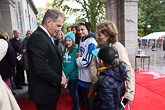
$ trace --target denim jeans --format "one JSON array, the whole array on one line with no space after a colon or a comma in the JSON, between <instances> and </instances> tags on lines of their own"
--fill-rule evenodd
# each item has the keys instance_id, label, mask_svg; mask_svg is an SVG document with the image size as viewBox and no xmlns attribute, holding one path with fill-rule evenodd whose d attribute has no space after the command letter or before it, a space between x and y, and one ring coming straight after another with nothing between
<instances>
[{"instance_id":1,"label":"denim jeans","mask_svg":"<svg viewBox=\"0 0 165 110\"><path fill-rule=\"evenodd\" d=\"M74 105L73 110L79 110L79 102L77 89L78 87L78 79L70 79L68 83L68 87L73 101Z\"/></svg>"}]
</instances>

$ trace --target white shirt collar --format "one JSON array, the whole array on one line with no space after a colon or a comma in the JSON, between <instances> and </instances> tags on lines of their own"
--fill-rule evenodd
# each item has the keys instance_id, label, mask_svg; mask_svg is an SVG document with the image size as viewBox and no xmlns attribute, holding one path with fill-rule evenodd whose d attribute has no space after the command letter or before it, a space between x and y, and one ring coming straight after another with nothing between
<instances>
[{"instance_id":1,"label":"white shirt collar","mask_svg":"<svg viewBox=\"0 0 165 110\"><path fill-rule=\"evenodd\" d=\"M19 40L20 39L15 37L15 39L19 41Z\"/></svg>"},{"instance_id":2,"label":"white shirt collar","mask_svg":"<svg viewBox=\"0 0 165 110\"><path fill-rule=\"evenodd\" d=\"M50 38L51 36L47 30L41 25L39 26L47 33Z\"/></svg>"}]
</instances>

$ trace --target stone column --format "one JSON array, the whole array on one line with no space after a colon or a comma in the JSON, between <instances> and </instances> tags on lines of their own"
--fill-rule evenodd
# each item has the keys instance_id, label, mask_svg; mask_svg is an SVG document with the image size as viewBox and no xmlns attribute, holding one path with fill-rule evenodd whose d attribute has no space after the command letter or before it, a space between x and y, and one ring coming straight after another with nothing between
<instances>
[{"instance_id":1,"label":"stone column","mask_svg":"<svg viewBox=\"0 0 165 110\"><path fill-rule=\"evenodd\" d=\"M0 32L7 32L9 35L9 37L12 37L12 26L10 12L9 0L0 0Z\"/></svg>"},{"instance_id":2,"label":"stone column","mask_svg":"<svg viewBox=\"0 0 165 110\"><path fill-rule=\"evenodd\" d=\"M131 62L133 67L134 67L135 61L135 56L137 52L138 46L137 42L138 32L138 1L140 0L104 0L106 11L106 16L107 20L110 20L115 23L119 31L119 42L121 42L126 48Z\"/></svg>"}]
</instances>

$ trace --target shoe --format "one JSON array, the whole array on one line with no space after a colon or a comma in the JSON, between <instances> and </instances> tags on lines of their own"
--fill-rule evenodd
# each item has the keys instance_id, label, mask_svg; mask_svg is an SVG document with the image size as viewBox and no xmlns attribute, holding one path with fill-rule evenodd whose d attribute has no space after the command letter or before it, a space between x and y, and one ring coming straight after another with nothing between
<instances>
[{"instance_id":1,"label":"shoe","mask_svg":"<svg viewBox=\"0 0 165 110\"><path fill-rule=\"evenodd\" d=\"M22 86L18 85L16 85L16 89L23 89Z\"/></svg>"},{"instance_id":2,"label":"shoe","mask_svg":"<svg viewBox=\"0 0 165 110\"><path fill-rule=\"evenodd\" d=\"M23 86L28 86L28 84L24 83L20 84Z\"/></svg>"}]
</instances>

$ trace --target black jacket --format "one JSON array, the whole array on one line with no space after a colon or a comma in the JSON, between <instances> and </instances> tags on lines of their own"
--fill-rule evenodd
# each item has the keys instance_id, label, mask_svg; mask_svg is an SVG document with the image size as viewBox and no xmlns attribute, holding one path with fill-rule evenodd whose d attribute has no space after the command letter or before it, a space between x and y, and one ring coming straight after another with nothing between
<instances>
[{"instance_id":1,"label":"black jacket","mask_svg":"<svg viewBox=\"0 0 165 110\"><path fill-rule=\"evenodd\" d=\"M10 41L16 53L22 53L21 46L21 39L17 40L16 38L12 38Z\"/></svg>"},{"instance_id":2,"label":"black jacket","mask_svg":"<svg viewBox=\"0 0 165 110\"><path fill-rule=\"evenodd\" d=\"M9 49L9 46L6 54L2 60L0 62L0 72L1 76L4 81L8 79L9 78L14 75L13 65L11 53ZM2 38L0 35L0 39L3 39L5 38Z\"/></svg>"},{"instance_id":3,"label":"black jacket","mask_svg":"<svg viewBox=\"0 0 165 110\"><path fill-rule=\"evenodd\" d=\"M60 93L61 89L60 85L62 78L62 61L61 56L56 46L57 45L54 45L50 38L44 30L39 27L38 27L36 31L32 34L27 43L27 54L29 65L29 94L31 101L35 104L44 104L51 103L58 100Z\"/></svg>"},{"instance_id":4,"label":"black jacket","mask_svg":"<svg viewBox=\"0 0 165 110\"><path fill-rule=\"evenodd\" d=\"M124 95L125 89L125 83L127 71L125 66L122 62L121 64L115 67L109 68L104 70L100 72L100 76L97 84L97 88L96 101L97 105L95 110L121 110L125 109L121 107L120 102L120 98Z\"/></svg>"}]
</instances>

